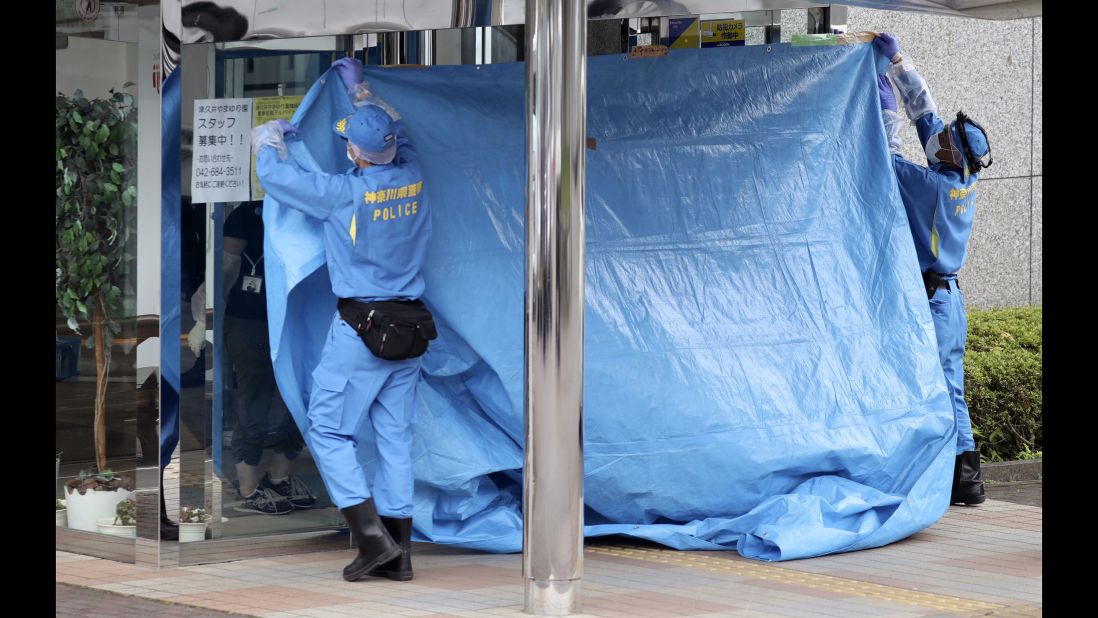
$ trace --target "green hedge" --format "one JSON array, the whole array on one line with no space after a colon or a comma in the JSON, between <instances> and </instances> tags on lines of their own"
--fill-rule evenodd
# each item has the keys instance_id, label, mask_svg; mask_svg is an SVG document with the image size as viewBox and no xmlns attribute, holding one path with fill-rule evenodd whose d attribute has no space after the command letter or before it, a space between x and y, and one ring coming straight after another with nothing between
<instances>
[{"instance_id":1,"label":"green hedge","mask_svg":"<svg viewBox=\"0 0 1098 618\"><path fill-rule=\"evenodd\" d=\"M968 315L968 336L965 357L965 397L969 406L976 442L984 461L1002 461L1040 457L1043 443L1042 422L1042 311L1040 307L1026 307L986 310L971 310Z\"/></svg>"}]
</instances>

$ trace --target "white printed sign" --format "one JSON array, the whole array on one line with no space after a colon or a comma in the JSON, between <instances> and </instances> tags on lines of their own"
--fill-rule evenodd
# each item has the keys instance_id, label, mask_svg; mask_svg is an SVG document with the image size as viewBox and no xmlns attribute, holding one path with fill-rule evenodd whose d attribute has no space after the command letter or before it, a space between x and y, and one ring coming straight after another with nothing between
<instances>
[{"instance_id":1,"label":"white printed sign","mask_svg":"<svg viewBox=\"0 0 1098 618\"><path fill-rule=\"evenodd\" d=\"M193 203L233 202L250 200L250 161L252 118L252 101L249 97L228 99L200 99L195 101L192 153L191 195Z\"/></svg>"}]
</instances>

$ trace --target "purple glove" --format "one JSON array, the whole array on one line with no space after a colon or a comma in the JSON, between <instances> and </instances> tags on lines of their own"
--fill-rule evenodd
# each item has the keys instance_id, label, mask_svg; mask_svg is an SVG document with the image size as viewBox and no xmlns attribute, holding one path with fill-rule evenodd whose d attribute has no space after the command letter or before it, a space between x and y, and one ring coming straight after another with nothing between
<instances>
[{"instance_id":1,"label":"purple glove","mask_svg":"<svg viewBox=\"0 0 1098 618\"><path fill-rule=\"evenodd\" d=\"M843 32L837 29L833 29L832 28L831 33L836 35L843 34L845 34Z\"/></svg>"},{"instance_id":2,"label":"purple glove","mask_svg":"<svg viewBox=\"0 0 1098 618\"><path fill-rule=\"evenodd\" d=\"M296 127L290 123L282 119L278 119L276 122L283 133L283 135L300 134L300 130Z\"/></svg>"},{"instance_id":3,"label":"purple glove","mask_svg":"<svg viewBox=\"0 0 1098 618\"><path fill-rule=\"evenodd\" d=\"M877 37L873 39L873 44L879 52L891 61L900 51L898 42L894 36L889 33L880 33Z\"/></svg>"},{"instance_id":4,"label":"purple glove","mask_svg":"<svg viewBox=\"0 0 1098 618\"><path fill-rule=\"evenodd\" d=\"M351 57L344 57L333 63L332 66L338 73L344 85L348 90L352 88L361 81L363 76L363 66L361 62L355 58Z\"/></svg>"},{"instance_id":5,"label":"purple glove","mask_svg":"<svg viewBox=\"0 0 1098 618\"><path fill-rule=\"evenodd\" d=\"M878 77L878 84L879 96L882 110L890 110L897 113L897 104L892 86L887 75L882 73Z\"/></svg>"}]
</instances>

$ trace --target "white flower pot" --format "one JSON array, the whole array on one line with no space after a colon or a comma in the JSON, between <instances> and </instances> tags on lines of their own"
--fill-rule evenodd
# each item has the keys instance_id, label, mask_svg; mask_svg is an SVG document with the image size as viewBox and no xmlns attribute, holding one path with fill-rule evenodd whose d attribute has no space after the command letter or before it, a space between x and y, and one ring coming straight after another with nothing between
<instances>
[{"instance_id":1,"label":"white flower pot","mask_svg":"<svg viewBox=\"0 0 1098 618\"><path fill-rule=\"evenodd\" d=\"M59 510L55 510L56 516L56 527L67 527L67 509L61 509Z\"/></svg>"},{"instance_id":2,"label":"white flower pot","mask_svg":"<svg viewBox=\"0 0 1098 618\"><path fill-rule=\"evenodd\" d=\"M205 534L207 526L207 522L180 522L178 526L178 535L180 543L187 542L200 541L205 539Z\"/></svg>"},{"instance_id":3,"label":"white flower pot","mask_svg":"<svg viewBox=\"0 0 1098 618\"><path fill-rule=\"evenodd\" d=\"M114 525L115 516L97 519L97 528L100 533L116 536L130 538L136 538L136 525L123 526L119 525Z\"/></svg>"},{"instance_id":4,"label":"white flower pot","mask_svg":"<svg viewBox=\"0 0 1098 618\"><path fill-rule=\"evenodd\" d=\"M68 524L69 528L94 532L98 532L97 520L108 517L113 518L116 514L116 508L119 503L128 498L134 496L134 492L123 489L119 489L112 491L97 491L89 490L83 495L76 491L66 487L66 505Z\"/></svg>"}]
</instances>

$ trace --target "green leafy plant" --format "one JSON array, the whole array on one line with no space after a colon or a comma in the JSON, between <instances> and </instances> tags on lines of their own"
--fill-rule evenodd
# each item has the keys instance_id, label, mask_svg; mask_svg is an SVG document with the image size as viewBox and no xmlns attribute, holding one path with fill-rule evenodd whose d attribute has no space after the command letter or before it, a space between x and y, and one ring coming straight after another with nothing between
<instances>
[{"instance_id":1,"label":"green leafy plant","mask_svg":"<svg viewBox=\"0 0 1098 618\"><path fill-rule=\"evenodd\" d=\"M85 469L80 471L76 477L66 482L66 486L71 490L75 491L84 496L87 490L100 491L113 491L121 488L132 490L132 484L128 475L116 475L110 469L99 471L92 469Z\"/></svg>"},{"instance_id":2,"label":"green leafy plant","mask_svg":"<svg viewBox=\"0 0 1098 618\"><path fill-rule=\"evenodd\" d=\"M72 330L80 335L78 317L91 323L94 335L87 344L95 349L96 369L96 390L93 424L97 467L106 469L106 389L109 372L111 342L121 328L116 320L122 301L121 285L125 276L132 226L127 212L136 200L136 109L132 95L112 90L107 99L87 99L79 89L70 97L60 93L56 98L56 301Z\"/></svg>"},{"instance_id":3,"label":"green leafy plant","mask_svg":"<svg viewBox=\"0 0 1098 618\"><path fill-rule=\"evenodd\" d=\"M116 507L116 517L113 525L128 526L136 525L136 514L137 504L135 498L129 498L118 503Z\"/></svg>"},{"instance_id":4,"label":"green leafy plant","mask_svg":"<svg viewBox=\"0 0 1098 618\"><path fill-rule=\"evenodd\" d=\"M56 499L55 500L55 509L56 511L65 510L66 508L66 503L62 500L58 498Z\"/></svg>"},{"instance_id":5,"label":"green leafy plant","mask_svg":"<svg viewBox=\"0 0 1098 618\"><path fill-rule=\"evenodd\" d=\"M1040 307L1025 307L987 310L973 310L968 314L969 326L965 357L965 394L978 447L985 462L1040 458L1043 444L1042 337L1042 311Z\"/></svg>"},{"instance_id":6,"label":"green leafy plant","mask_svg":"<svg viewBox=\"0 0 1098 618\"><path fill-rule=\"evenodd\" d=\"M1043 459L1043 455L1041 450L1032 451L1027 448L1016 455L1017 459L1022 460L1028 460Z\"/></svg>"},{"instance_id":7,"label":"green leafy plant","mask_svg":"<svg viewBox=\"0 0 1098 618\"><path fill-rule=\"evenodd\" d=\"M211 518L211 514L202 508L199 508L187 506L182 508L180 511L180 523L201 523L208 522Z\"/></svg>"}]
</instances>

